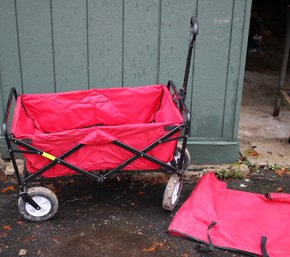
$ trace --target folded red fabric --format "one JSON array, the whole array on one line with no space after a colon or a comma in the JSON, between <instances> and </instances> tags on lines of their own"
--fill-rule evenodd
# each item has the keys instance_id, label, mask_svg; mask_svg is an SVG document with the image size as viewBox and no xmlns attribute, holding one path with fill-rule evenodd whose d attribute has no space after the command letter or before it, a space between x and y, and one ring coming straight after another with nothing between
<instances>
[{"instance_id":1,"label":"folded red fabric","mask_svg":"<svg viewBox=\"0 0 290 257\"><path fill-rule=\"evenodd\" d=\"M178 211L168 229L169 233L176 236L183 236L191 238L207 244L212 248L213 246L230 250L240 251L245 253L254 254L265 257L285 257L290 256L290 194L274 193L270 193L265 195L228 189L226 187L226 183L219 181L213 173L208 173L201 178L193 191L187 200Z\"/></svg>"}]
</instances>

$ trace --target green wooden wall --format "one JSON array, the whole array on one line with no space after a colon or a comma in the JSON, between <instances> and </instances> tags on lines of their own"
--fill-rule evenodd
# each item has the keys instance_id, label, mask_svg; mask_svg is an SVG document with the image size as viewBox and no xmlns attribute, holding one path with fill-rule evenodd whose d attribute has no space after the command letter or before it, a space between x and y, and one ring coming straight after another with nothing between
<instances>
[{"instance_id":1,"label":"green wooden wall","mask_svg":"<svg viewBox=\"0 0 290 257\"><path fill-rule=\"evenodd\" d=\"M251 0L80 0L0 0L0 93L1 119L9 90L13 85L21 93L58 92L79 89L146 85L158 83L165 83L171 78L179 87L182 83L189 37L189 20L192 15L197 15L200 27L193 56L193 65L190 73L188 102L192 115L192 119L189 146L193 159L196 163L216 163L233 161L238 158L239 146L237 138L247 39ZM2 154L5 158L4 144L1 140Z\"/></svg>"}]
</instances>

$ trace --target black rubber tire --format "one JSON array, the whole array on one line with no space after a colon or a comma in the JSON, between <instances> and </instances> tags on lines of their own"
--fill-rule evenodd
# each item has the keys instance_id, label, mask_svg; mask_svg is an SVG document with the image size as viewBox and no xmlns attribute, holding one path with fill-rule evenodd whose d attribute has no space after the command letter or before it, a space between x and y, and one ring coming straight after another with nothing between
<instances>
[{"instance_id":1,"label":"black rubber tire","mask_svg":"<svg viewBox=\"0 0 290 257\"><path fill-rule=\"evenodd\" d=\"M184 164L184 170L186 170L190 164L191 160L190 154L187 148L185 150L185 154L183 162ZM178 143L176 148L174 152L174 156L175 156L181 153L182 149L182 144L180 143Z\"/></svg>"},{"instance_id":2,"label":"black rubber tire","mask_svg":"<svg viewBox=\"0 0 290 257\"><path fill-rule=\"evenodd\" d=\"M178 201L181 194L182 189L183 185L183 178L178 176L177 174L172 174L169 179L164 192L162 205L163 209L169 211L173 211L176 206Z\"/></svg>"},{"instance_id":3,"label":"black rubber tire","mask_svg":"<svg viewBox=\"0 0 290 257\"><path fill-rule=\"evenodd\" d=\"M19 198L18 205L19 211L23 218L29 221L34 222L39 222L46 221L50 219L57 213L58 207L58 201L56 196L55 193L48 189L44 187L32 187L27 190L28 195L36 201L37 197L41 197L40 199L48 200L50 204L50 205L47 210L41 210L39 211L44 211L43 215L40 213L37 214L37 209L35 216L30 210L30 214L28 209L31 209L31 205L30 205L24 201L21 197ZM41 203L37 202L40 206L41 208ZM47 201L45 202L48 203Z\"/></svg>"}]
</instances>

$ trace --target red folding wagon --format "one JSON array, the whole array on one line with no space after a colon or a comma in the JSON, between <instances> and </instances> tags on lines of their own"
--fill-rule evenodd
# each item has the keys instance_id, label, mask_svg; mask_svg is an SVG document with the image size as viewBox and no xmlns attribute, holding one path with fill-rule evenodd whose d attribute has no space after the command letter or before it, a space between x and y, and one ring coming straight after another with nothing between
<instances>
[{"instance_id":1,"label":"red folding wagon","mask_svg":"<svg viewBox=\"0 0 290 257\"><path fill-rule=\"evenodd\" d=\"M182 187L184 173L190 162L190 155L186 148L190 122L190 115L185 103L188 78L193 46L198 30L197 18L191 17L191 35L182 90L177 90L173 82L169 81L167 85L156 85L127 88L95 89L58 93L38 94L24 94L18 95L15 88L11 89L4 116L3 131L19 186L19 200L18 205L20 213L25 219L32 221L45 221L54 216L58 208L58 201L56 195L46 187L28 187L29 183L40 177L45 178L63 177L78 174L84 175L102 182L112 175L131 171L146 172L163 172L171 174L163 196L163 208L167 210L173 210L177 203ZM21 153L25 159L23 172L19 171L15 158L15 153ZM10 131L8 131L8 122L13 99L16 103L14 109Z\"/></svg>"}]
</instances>

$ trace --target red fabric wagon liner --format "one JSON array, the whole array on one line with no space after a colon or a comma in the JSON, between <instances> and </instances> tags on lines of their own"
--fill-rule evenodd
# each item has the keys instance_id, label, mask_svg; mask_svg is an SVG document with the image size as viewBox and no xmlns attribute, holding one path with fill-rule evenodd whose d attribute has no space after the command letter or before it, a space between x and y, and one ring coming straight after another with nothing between
<instances>
[{"instance_id":1,"label":"red fabric wagon liner","mask_svg":"<svg viewBox=\"0 0 290 257\"><path fill-rule=\"evenodd\" d=\"M239 251L250 254L266 257L290 257L290 194L280 193L270 193L265 196L260 194L227 189L225 183L218 180L213 173L208 173L201 178L193 191L187 200L181 207L176 214L168 229L169 233L176 236L184 236L221 248Z\"/></svg>"},{"instance_id":2,"label":"red fabric wagon liner","mask_svg":"<svg viewBox=\"0 0 290 257\"><path fill-rule=\"evenodd\" d=\"M26 139L30 141L31 145L53 156L59 156L78 144L86 145L66 158L67 162L87 171L112 169L134 155L110 142L117 140L138 150L143 149L167 133L172 126L178 126L183 122L183 118L170 93L165 85L153 85L131 88L91 89L60 93L38 94L21 94L17 99L12 122L11 133L18 139ZM173 140L159 145L147 153L165 163L172 160L173 154L177 141ZM33 173L51 161L41 156L25 153L26 163L29 173ZM126 167L126 170L146 170L159 169L158 165L142 158L139 158ZM68 168L56 165L41 175L45 177L56 177L76 173Z\"/></svg>"}]
</instances>

